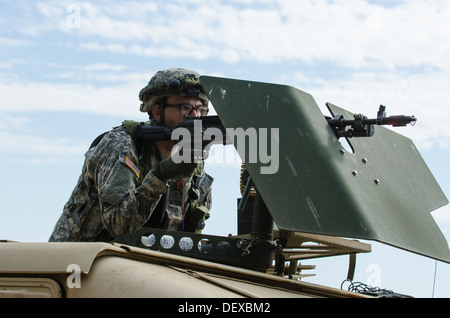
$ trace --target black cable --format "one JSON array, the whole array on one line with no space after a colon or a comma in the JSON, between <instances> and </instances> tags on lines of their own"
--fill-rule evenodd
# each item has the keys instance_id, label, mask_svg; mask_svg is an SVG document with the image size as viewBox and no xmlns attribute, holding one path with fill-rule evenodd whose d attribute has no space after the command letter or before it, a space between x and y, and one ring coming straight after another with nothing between
<instances>
[{"instance_id":1,"label":"black cable","mask_svg":"<svg viewBox=\"0 0 450 318\"><path fill-rule=\"evenodd\" d=\"M350 284L347 289L348 291L358 293L364 294L376 297L383 298L410 298L411 296L401 294L394 292L391 290L383 289L378 287L374 287L370 285L359 282L354 282L348 279L343 281L341 285L341 289L343 289L343 286L345 282L350 282Z\"/></svg>"}]
</instances>

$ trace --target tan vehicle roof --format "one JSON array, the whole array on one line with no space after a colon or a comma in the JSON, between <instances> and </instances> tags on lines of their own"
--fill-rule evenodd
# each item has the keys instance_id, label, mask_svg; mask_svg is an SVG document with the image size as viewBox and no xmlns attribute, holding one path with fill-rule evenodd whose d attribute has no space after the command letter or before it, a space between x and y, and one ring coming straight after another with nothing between
<instances>
[{"instance_id":1,"label":"tan vehicle roof","mask_svg":"<svg viewBox=\"0 0 450 318\"><path fill-rule=\"evenodd\" d=\"M22 275L27 274L34 277L38 275L49 277L55 275L60 277L60 283L66 284L65 278L71 274L68 270L68 265L77 264L82 274L82 288L66 288L65 293L67 297L365 297L363 295L305 282L288 279L278 276L221 264L114 243L9 243L0 243L0 276Z\"/></svg>"}]
</instances>

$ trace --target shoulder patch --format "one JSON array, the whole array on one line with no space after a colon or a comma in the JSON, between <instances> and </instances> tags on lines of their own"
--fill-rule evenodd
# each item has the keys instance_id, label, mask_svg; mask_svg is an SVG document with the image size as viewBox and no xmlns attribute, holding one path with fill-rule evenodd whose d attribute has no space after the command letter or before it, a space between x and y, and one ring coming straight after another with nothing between
<instances>
[{"instance_id":1,"label":"shoulder patch","mask_svg":"<svg viewBox=\"0 0 450 318\"><path fill-rule=\"evenodd\" d=\"M134 172L138 179L139 179L140 174L140 170L138 168L127 155L125 159L125 164Z\"/></svg>"}]
</instances>

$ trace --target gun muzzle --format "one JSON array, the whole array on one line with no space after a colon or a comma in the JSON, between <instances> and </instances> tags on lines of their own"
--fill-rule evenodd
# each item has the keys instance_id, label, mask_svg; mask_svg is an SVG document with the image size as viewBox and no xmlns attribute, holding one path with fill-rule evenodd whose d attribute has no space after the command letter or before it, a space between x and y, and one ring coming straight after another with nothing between
<instances>
[{"instance_id":1,"label":"gun muzzle","mask_svg":"<svg viewBox=\"0 0 450 318\"><path fill-rule=\"evenodd\" d=\"M388 125L391 125L395 127L398 126L405 126L408 124L410 124L414 126L417 120L415 117L415 116L395 115L396 116L391 116L387 117L388 121L387 122Z\"/></svg>"}]
</instances>

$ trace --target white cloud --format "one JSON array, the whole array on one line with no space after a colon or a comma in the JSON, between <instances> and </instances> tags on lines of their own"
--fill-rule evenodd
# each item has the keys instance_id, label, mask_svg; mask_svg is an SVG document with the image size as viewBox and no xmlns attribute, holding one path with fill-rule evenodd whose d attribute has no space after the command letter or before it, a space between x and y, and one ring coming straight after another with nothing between
<instances>
[{"instance_id":1,"label":"white cloud","mask_svg":"<svg viewBox=\"0 0 450 318\"><path fill-rule=\"evenodd\" d=\"M450 206L448 205L447 205L443 207L431 213L434 219L447 239L448 243L450 243Z\"/></svg>"},{"instance_id":2,"label":"white cloud","mask_svg":"<svg viewBox=\"0 0 450 318\"><path fill-rule=\"evenodd\" d=\"M111 71L120 72L126 69L126 66L122 65L115 65L108 63L96 63L98 64L93 64L87 65L83 68L87 71Z\"/></svg>"},{"instance_id":3,"label":"white cloud","mask_svg":"<svg viewBox=\"0 0 450 318\"><path fill-rule=\"evenodd\" d=\"M98 2L94 3L79 2L82 23L79 29L70 31L64 23L67 13L54 3L41 3L39 7L43 15L54 21L54 28L88 40L80 46L86 49L111 51L155 57L180 55L197 59L216 57L227 63L242 61L274 62L283 61L329 61L351 69L378 67L391 70L400 67L432 67L449 70L450 63L446 57L450 47L450 35L447 31L450 27L450 3L446 1L423 2L418 0L402 2L392 7L377 6L364 1L278 1L272 0L253 4L243 2L239 4L219 1L210 1L206 3L189 2L146 4L129 2L123 3Z\"/></svg>"},{"instance_id":4,"label":"white cloud","mask_svg":"<svg viewBox=\"0 0 450 318\"><path fill-rule=\"evenodd\" d=\"M16 66L25 64L27 62L23 59L13 58L12 59L4 60L0 61L0 70L13 70ZM1 47L1 43L0 45Z\"/></svg>"},{"instance_id":5,"label":"white cloud","mask_svg":"<svg viewBox=\"0 0 450 318\"><path fill-rule=\"evenodd\" d=\"M450 206L448 205L445 206L431 213L436 221L441 223L445 223L450 226Z\"/></svg>"},{"instance_id":6,"label":"white cloud","mask_svg":"<svg viewBox=\"0 0 450 318\"><path fill-rule=\"evenodd\" d=\"M29 45L29 42L26 40L14 38L6 37L0 37L0 47L2 47L2 50L7 48L11 49L15 47L21 47ZM0 53L3 54L4 54L4 52Z\"/></svg>"},{"instance_id":7,"label":"white cloud","mask_svg":"<svg viewBox=\"0 0 450 318\"><path fill-rule=\"evenodd\" d=\"M64 161L68 158L75 156L81 156L86 150L87 145L77 140L76 143L69 141L66 135L58 136L41 136L37 128L34 127L32 118L20 115L14 115L6 113L2 113L2 123L0 126L0 153L2 153L4 159L18 158L16 160L20 162L35 163L59 163Z\"/></svg>"},{"instance_id":8,"label":"white cloud","mask_svg":"<svg viewBox=\"0 0 450 318\"><path fill-rule=\"evenodd\" d=\"M0 103L0 111L17 113L22 112L47 111L72 111L133 117L141 114L139 111L139 103L138 96L139 90L143 83L135 83L104 87L97 87L87 84L68 84L46 83L17 83L8 84L4 83L0 83L0 96L2 96L2 103Z\"/></svg>"},{"instance_id":9,"label":"white cloud","mask_svg":"<svg viewBox=\"0 0 450 318\"><path fill-rule=\"evenodd\" d=\"M265 1L186 1L145 3L132 1L122 2L99 1L95 2L76 2L80 9L81 25L79 29L69 29L66 22L71 13L66 10L72 2L47 1L36 5L42 21L33 36L53 32L66 36L57 42L78 46L81 52L100 52L141 56L153 58L190 59L225 62L220 73L230 64L249 61L266 65L287 61L290 66L299 62L318 62L306 65L316 65L315 77L311 78L302 70L289 74L277 81L298 87L312 94L322 108L326 100L355 112L361 112L368 116L374 116L379 104L386 104L388 114L414 114L419 118L416 127L398 130L412 138L422 147L437 145L447 148L450 144L449 113L445 106L450 104L450 98L447 94L449 79L450 61L447 57L450 47L450 1L423 2L418 0L402 1L386 7L371 4L367 1L316 1L269 0ZM106 57L105 61L57 68L41 76L48 81L67 80L71 83L32 82L18 78L10 64L0 64L0 69L11 72L7 82L0 83L0 110L17 112L47 110L56 111L70 110L132 117L140 115L137 94L155 70L134 71L125 63L113 64ZM328 66L339 68L338 73L346 76L329 79L326 74L320 74L322 62ZM10 42L9 38L0 38L8 48L28 42L20 39ZM36 20L30 19L24 28L36 25ZM263 81L272 82L273 78L264 78ZM209 73L214 67L204 67Z\"/></svg>"},{"instance_id":10,"label":"white cloud","mask_svg":"<svg viewBox=\"0 0 450 318\"><path fill-rule=\"evenodd\" d=\"M84 153L86 150L86 145L72 145L64 138L58 138L50 140L42 137L38 137L31 135L22 135L1 131L0 132L1 145L0 150L3 153L7 153L26 154L31 157L44 155L47 156L67 154L67 155Z\"/></svg>"},{"instance_id":11,"label":"white cloud","mask_svg":"<svg viewBox=\"0 0 450 318\"><path fill-rule=\"evenodd\" d=\"M273 62L290 60L299 61L331 61L339 65L354 69L365 67L382 67L388 69L413 66L418 67L425 65L448 70L450 65L446 55L450 48L450 35L447 31L450 26L450 3L446 1L425 2L418 0L399 2L394 6L384 7L360 0L351 1L343 0L331 2L325 0L315 1L274 0L270 1L188 1L145 3L133 1L121 2L100 1L75 3L79 8L80 27L73 29L67 22L74 13L68 9L74 3L56 1L42 2L35 5L40 15L39 23L33 19L25 20L16 28L23 34L35 36L49 32L59 31L63 34L79 37L84 42L81 46L86 49L127 52L133 54L161 57L172 51L196 59L216 57L227 63L243 61Z\"/></svg>"},{"instance_id":12,"label":"white cloud","mask_svg":"<svg viewBox=\"0 0 450 318\"><path fill-rule=\"evenodd\" d=\"M63 71L46 75L45 78L51 80L67 79L71 82L86 82L91 84L109 85L128 83L136 83L135 91L138 89L139 85L143 86L149 79L151 73L145 72L141 73L117 72L111 65L110 71L106 69L100 69L104 66L95 64L97 65L89 65L85 67L82 67L67 69ZM121 66L117 66L119 69Z\"/></svg>"}]
</instances>

